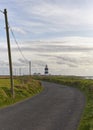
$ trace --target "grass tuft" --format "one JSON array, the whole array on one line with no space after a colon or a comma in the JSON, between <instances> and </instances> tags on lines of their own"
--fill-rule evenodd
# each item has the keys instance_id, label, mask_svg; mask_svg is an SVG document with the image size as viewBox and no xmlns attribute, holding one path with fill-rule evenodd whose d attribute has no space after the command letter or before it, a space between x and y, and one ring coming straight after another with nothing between
<instances>
[{"instance_id":1,"label":"grass tuft","mask_svg":"<svg viewBox=\"0 0 93 130\"><path fill-rule=\"evenodd\" d=\"M27 98L32 97L32 96L37 94L41 92L43 90L43 86L42 88L40 81L34 80L30 77L26 76L21 76L23 77L16 77L14 80L14 86L15 98L13 98L11 97L10 84L10 79L7 77L6 79L5 77L0 79L0 107L2 107L15 103Z\"/></svg>"}]
</instances>

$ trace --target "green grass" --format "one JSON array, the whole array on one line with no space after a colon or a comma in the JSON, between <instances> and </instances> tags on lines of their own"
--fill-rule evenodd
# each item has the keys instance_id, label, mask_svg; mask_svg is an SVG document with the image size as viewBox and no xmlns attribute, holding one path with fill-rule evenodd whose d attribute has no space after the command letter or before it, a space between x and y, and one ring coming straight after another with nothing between
<instances>
[{"instance_id":1,"label":"green grass","mask_svg":"<svg viewBox=\"0 0 93 130\"><path fill-rule=\"evenodd\" d=\"M0 107L4 107L6 106L20 101L33 96L39 93L43 90L43 86L42 88L40 81L35 80L30 77L22 76L24 77L18 77L14 78L14 86L15 98L12 98L10 88L10 79L8 78L0 78Z\"/></svg>"},{"instance_id":2,"label":"green grass","mask_svg":"<svg viewBox=\"0 0 93 130\"><path fill-rule=\"evenodd\" d=\"M53 82L69 86L78 88L79 89L85 94L86 98L86 104L81 120L79 125L78 130L93 130L93 80L85 79L79 77L67 76L36 76L33 78L46 81Z\"/></svg>"}]
</instances>

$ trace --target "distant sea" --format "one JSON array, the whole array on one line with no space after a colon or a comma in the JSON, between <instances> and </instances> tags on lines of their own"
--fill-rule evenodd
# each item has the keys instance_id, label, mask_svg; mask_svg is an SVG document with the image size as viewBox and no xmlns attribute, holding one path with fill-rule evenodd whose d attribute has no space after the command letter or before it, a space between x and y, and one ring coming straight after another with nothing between
<instances>
[{"instance_id":1,"label":"distant sea","mask_svg":"<svg viewBox=\"0 0 93 130\"><path fill-rule=\"evenodd\" d=\"M85 79L93 79L93 76L84 76Z\"/></svg>"}]
</instances>

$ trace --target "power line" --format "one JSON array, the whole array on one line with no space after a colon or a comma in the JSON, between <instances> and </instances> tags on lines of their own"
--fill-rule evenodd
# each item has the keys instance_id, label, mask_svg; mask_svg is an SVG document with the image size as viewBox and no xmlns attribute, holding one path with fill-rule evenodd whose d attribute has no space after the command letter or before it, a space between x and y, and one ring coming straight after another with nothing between
<instances>
[{"instance_id":1,"label":"power line","mask_svg":"<svg viewBox=\"0 0 93 130\"><path fill-rule=\"evenodd\" d=\"M28 61L24 55L23 54L21 49L19 45L13 32L12 28L10 28L11 33L17 46L20 53L26 62L28 62Z\"/></svg>"},{"instance_id":2,"label":"power line","mask_svg":"<svg viewBox=\"0 0 93 130\"><path fill-rule=\"evenodd\" d=\"M12 28L10 28L10 30L16 44L20 53L26 62L29 62L23 54L21 49L19 45L13 32ZM4 13L1 9L0 12L4 14ZM10 27L9 24L8 22L8 26Z\"/></svg>"},{"instance_id":3,"label":"power line","mask_svg":"<svg viewBox=\"0 0 93 130\"><path fill-rule=\"evenodd\" d=\"M21 49L19 45L13 32L12 28L10 28L11 33L17 46L19 51L23 58L26 63L29 63L29 74L31 77L31 61L28 61L24 55L23 54Z\"/></svg>"}]
</instances>

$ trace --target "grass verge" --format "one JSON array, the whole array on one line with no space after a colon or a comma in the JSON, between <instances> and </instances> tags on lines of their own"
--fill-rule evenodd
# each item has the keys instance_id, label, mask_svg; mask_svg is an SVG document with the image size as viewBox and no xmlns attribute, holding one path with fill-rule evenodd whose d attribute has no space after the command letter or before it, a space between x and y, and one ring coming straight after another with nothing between
<instances>
[{"instance_id":1,"label":"grass verge","mask_svg":"<svg viewBox=\"0 0 93 130\"><path fill-rule=\"evenodd\" d=\"M93 130L93 80L89 79L85 79L80 77L76 77L64 76L36 76L33 78L46 81L53 82L69 86L78 88L79 89L85 94L86 98L86 104L81 120L79 125L78 130Z\"/></svg>"},{"instance_id":2,"label":"grass verge","mask_svg":"<svg viewBox=\"0 0 93 130\"><path fill-rule=\"evenodd\" d=\"M39 93L43 90L43 86L42 88L40 81L35 80L30 77L24 76L20 77L18 77L14 78L14 86L15 98L13 98L11 97L10 88L10 82L9 78L5 78L4 76L4 78L0 78L0 107L4 107L9 105L12 104L16 103L17 102L21 101L25 99L33 96Z\"/></svg>"}]
</instances>

